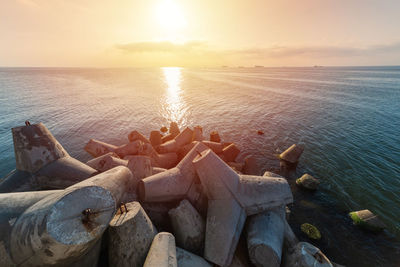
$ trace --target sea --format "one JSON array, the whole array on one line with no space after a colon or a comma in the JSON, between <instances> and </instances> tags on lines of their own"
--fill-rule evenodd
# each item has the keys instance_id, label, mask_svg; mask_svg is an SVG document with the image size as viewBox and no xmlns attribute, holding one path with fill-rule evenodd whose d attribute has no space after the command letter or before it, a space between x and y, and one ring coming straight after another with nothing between
<instances>
[{"instance_id":1,"label":"sea","mask_svg":"<svg viewBox=\"0 0 400 267\"><path fill-rule=\"evenodd\" d=\"M177 122L181 128L201 125L206 138L214 130L218 131L224 141L236 143L241 150L238 160L242 160L249 155L255 156L262 170L279 170L278 154L294 143L304 145L305 149L295 173L288 177L294 196L294 204L290 205L289 223L300 240L312 243L318 247L333 261L346 266L400 266L400 66L380 66L376 67L340 67L266 68L262 67L180 68L175 67L157 68L0 68L0 177L4 176L15 168L15 162L11 128L23 125L27 119L32 123L43 122L57 139L72 156L84 162L91 158L82 148L92 138L116 145L128 143L127 134L135 129L148 136L151 130L157 130L173 121ZM348 213L353 210L368 209L377 214L387 226L386 230L378 234L366 232L353 225ZM301 191L294 183L295 179L305 173L311 174L322 182L315 193ZM300 231L300 225L307 222L316 225L323 237L316 241L310 240Z\"/></svg>"}]
</instances>

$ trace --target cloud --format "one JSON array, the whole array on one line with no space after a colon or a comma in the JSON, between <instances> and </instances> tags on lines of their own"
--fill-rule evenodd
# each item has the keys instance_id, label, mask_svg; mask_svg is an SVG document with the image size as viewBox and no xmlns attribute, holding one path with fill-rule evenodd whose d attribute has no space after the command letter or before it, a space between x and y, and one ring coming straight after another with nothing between
<instances>
[{"instance_id":1,"label":"cloud","mask_svg":"<svg viewBox=\"0 0 400 267\"><path fill-rule=\"evenodd\" d=\"M117 49L121 50L127 53L189 53L193 52L207 54L217 54L225 56L239 56L250 57L273 58L296 57L304 56L321 57L337 57L360 56L367 56L372 54L387 53L400 53L400 42L391 44L370 46L366 47L334 46L301 46L297 47L275 46L264 48L238 49L228 49L228 50L212 48L204 42L194 41L182 44L177 44L167 41L162 42L138 42L116 45Z\"/></svg>"},{"instance_id":2,"label":"cloud","mask_svg":"<svg viewBox=\"0 0 400 267\"><path fill-rule=\"evenodd\" d=\"M162 42L138 42L123 44L116 45L116 48L123 51L127 53L150 53L154 52L161 53L176 53L189 52L197 50L203 50L207 49L205 43L198 41L193 41L182 44L178 44L166 41Z\"/></svg>"}]
</instances>

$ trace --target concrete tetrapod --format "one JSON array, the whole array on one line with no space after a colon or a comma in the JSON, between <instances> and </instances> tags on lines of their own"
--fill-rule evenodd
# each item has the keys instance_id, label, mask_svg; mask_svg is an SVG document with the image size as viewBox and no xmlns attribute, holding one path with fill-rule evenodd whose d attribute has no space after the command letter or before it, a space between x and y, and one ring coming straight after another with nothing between
<instances>
[{"instance_id":1,"label":"concrete tetrapod","mask_svg":"<svg viewBox=\"0 0 400 267\"><path fill-rule=\"evenodd\" d=\"M181 247L191 252L201 255L203 251L204 245L205 222L201 216L188 200L184 199L180 203L176 208L172 209L168 212L177 244Z\"/></svg>"},{"instance_id":2,"label":"concrete tetrapod","mask_svg":"<svg viewBox=\"0 0 400 267\"><path fill-rule=\"evenodd\" d=\"M40 200L50 195L62 192L62 190L50 190L46 191L23 192L13 193L6 193L0 194L0 244L2 241L3 246L9 248L9 240L12 228L14 224L20 215L28 208ZM0 254L7 253L6 258L9 258L8 252L4 251L4 253L0 252ZM4 255L0 255L0 258L4 258Z\"/></svg>"},{"instance_id":3,"label":"concrete tetrapod","mask_svg":"<svg viewBox=\"0 0 400 267\"><path fill-rule=\"evenodd\" d=\"M202 127L200 126L195 126L193 130L193 135L192 140L195 141L202 141L204 140Z\"/></svg>"},{"instance_id":4,"label":"concrete tetrapod","mask_svg":"<svg viewBox=\"0 0 400 267\"><path fill-rule=\"evenodd\" d=\"M84 150L95 158L101 156L110 152L115 152L115 151L117 148L117 146L113 145L94 139L90 139L88 143L85 145Z\"/></svg>"},{"instance_id":5,"label":"concrete tetrapod","mask_svg":"<svg viewBox=\"0 0 400 267\"><path fill-rule=\"evenodd\" d=\"M292 164L294 164L298 162L300 157L304 150L304 146L294 144L291 146L279 155L279 157L280 159Z\"/></svg>"},{"instance_id":6,"label":"concrete tetrapod","mask_svg":"<svg viewBox=\"0 0 400 267\"><path fill-rule=\"evenodd\" d=\"M193 131L189 128L188 127L180 133L172 140L166 142L162 144L158 147L158 151L162 154L165 153L176 152L182 147L187 144L188 144L192 141Z\"/></svg>"},{"instance_id":7,"label":"concrete tetrapod","mask_svg":"<svg viewBox=\"0 0 400 267\"><path fill-rule=\"evenodd\" d=\"M175 240L174 236L170 233L165 232L161 232L156 235L152 243L144 264L143 267L177 267L176 249Z\"/></svg>"},{"instance_id":8,"label":"concrete tetrapod","mask_svg":"<svg viewBox=\"0 0 400 267\"><path fill-rule=\"evenodd\" d=\"M138 189L139 198L143 201L152 202L159 202L177 200L185 197L197 176L192 164L193 159L200 153L209 148L200 142L181 160L176 167L160 173L151 176L144 179L139 182Z\"/></svg>"},{"instance_id":9,"label":"concrete tetrapod","mask_svg":"<svg viewBox=\"0 0 400 267\"><path fill-rule=\"evenodd\" d=\"M143 142L144 143L150 143L150 141L144 136L139 132L135 130L130 133L129 132L128 138L130 142L135 142L133 141L139 140Z\"/></svg>"},{"instance_id":10,"label":"concrete tetrapod","mask_svg":"<svg viewBox=\"0 0 400 267\"><path fill-rule=\"evenodd\" d=\"M141 155L145 155L151 157L152 161L152 165L158 167L169 169L173 167L177 164L178 160L178 157L176 153L172 152L173 153L158 154L151 144L144 144L143 149L144 150L139 153Z\"/></svg>"},{"instance_id":11,"label":"concrete tetrapod","mask_svg":"<svg viewBox=\"0 0 400 267\"><path fill-rule=\"evenodd\" d=\"M209 200L207 218L205 248L205 258L221 266L229 265L232 259L243 225L246 215L251 215L291 203L293 199L289 186L286 180L282 178L276 178L242 175L240 176L224 162L211 150L208 150L194 159L193 163Z\"/></svg>"},{"instance_id":12,"label":"concrete tetrapod","mask_svg":"<svg viewBox=\"0 0 400 267\"><path fill-rule=\"evenodd\" d=\"M212 265L211 264L201 257L191 253L181 248L177 247L176 246L176 251L177 263L179 267L212 267Z\"/></svg>"},{"instance_id":13,"label":"concrete tetrapod","mask_svg":"<svg viewBox=\"0 0 400 267\"><path fill-rule=\"evenodd\" d=\"M269 211L249 217L247 228L247 240L249 255L250 259L255 266L275 267L279 267L281 262L282 249L284 237L285 225L283 221L284 219L275 211Z\"/></svg>"},{"instance_id":14,"label":"concrete tetrapod","mask_svg":"<svg viewBox=\"0 0 400 267\"><path fill-rule=\"evenodd\" d=\"M99 239L115 213L117 204L124 193L131 179L131 172L125 167L117 167L67 188L59 193L49 195L29 207L17 220L12 229L10 240L10 251L11 257L15 264L22 266L67 265L73 262L88 251Z\"/></svg>"},{"instance_id":15,"label":"concrete tetrapod","mask_svg":"<svg viewBox=\"0 0 400 267\"><path fill-rule=\"evenodd\" d=\"M117 154L113 152L110 152L96 158L94 158L86 162L87 165L95 169L100 172L103 172L117 166L125 166L127 165L127 161L125 162L122 158L121 160Z\"/></svg>"},{"instance_id":16,"label":"concrete tetrapod","mask_svg":"<svg viewBox=\"0 0 400 267\"><path fill-rule=\"evenodd\" d=\"M122 208L123 214L119 210L110 223L108 231L108 242L109 266L135 266L139 267L143 266L146 256L154 237L157 233L156 229L142 207L138 202L131 202L126 204L127 211Z\"/></svg>"},{"instance_id":17,"label":"concrete tetrapod","mask_svg":"<svg viewBox=\"0 0 400 267\"><path fill-rule=\"evenodd\" d=\"M45 126L42 123L31 125L28 122L26 126L17 127L12 129L16 162L16 171L6 177L0 184L0 192L34 191L52 188L57 189L62 189L76 183L86 179L96 173L96 170L77 160L71 157Z\"/></svg>"}]
</instances>

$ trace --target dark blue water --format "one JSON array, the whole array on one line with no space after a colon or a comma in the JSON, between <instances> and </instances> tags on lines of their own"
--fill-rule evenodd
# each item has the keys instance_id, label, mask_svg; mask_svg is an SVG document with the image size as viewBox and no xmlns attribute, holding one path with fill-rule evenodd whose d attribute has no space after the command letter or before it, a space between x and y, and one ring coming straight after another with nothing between
<instances>
[{"instance_id":1,"label":"dark blue water","mask_svg":"<svg viewBox=\"0 0 400 267\"><path fill-rule=\"evenodd\" d=\"M0 69L0 178L15 167L11 133L10 128L24 124L25 120L44 123L71 155L83 161L90 159L82 148L91 137L118 145L127 141L127 134L135 129L146 135L173 120L178 122L181 127L202 125L206 133L217 129L225 140L237 142L242 150L241 158L249 154L256 155L264 170L279 168L279 163L275 155L294 143L302 143L306 147L297 171L292 178L307 172L322 180L320 188L315 194L306 194L293 186L295 197L290 223L301 239L307 240L298 229L301 222L311 222L319 228L323 236L321 241L315 242L331 259L348 266L400 266L400 202L400 67L325 67L321 68L285 68L153 69ZM346 215L350 210L369 209L380 216L388 226L388 231L375 235L361 231L352 225ZM266 132L261 136L257 135L257 129Z\"/></svg>"}]
</instances>

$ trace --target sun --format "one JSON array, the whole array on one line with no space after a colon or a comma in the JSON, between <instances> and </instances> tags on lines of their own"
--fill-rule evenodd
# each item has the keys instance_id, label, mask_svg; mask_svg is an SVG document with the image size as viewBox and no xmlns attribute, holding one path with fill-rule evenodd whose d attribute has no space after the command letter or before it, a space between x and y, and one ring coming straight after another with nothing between
<instances>
[{"instance_id":1,"label":"sun","mask_svg":"<svg viewBox=\"0 0 400 267\"><path fill-rule=\"evenodd\" d=\"M157 7L156 12L156 17L160 26L166 31L171 32L176 32L186 27L186 20L181 7L173 0L161 0Z\"/></svg>"}]
</instances>

